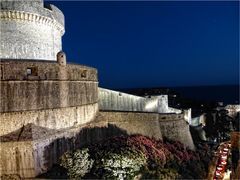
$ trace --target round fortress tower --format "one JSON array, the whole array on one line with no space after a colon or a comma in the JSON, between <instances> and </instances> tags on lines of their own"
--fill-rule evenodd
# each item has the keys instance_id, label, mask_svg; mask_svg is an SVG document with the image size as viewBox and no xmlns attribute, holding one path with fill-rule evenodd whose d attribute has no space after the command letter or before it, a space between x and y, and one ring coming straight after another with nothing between
<instances>
[{"instance_id":1,"label":"round fortress tower","mask_svg":"<svg viewBox=\"0 0 240 180\"><path fill-rule=\"evenodd\" d=\"M32 178L49 170L58 158L56 155L65 151L65 147L71 147L61 139L70 138L74 138L87 123L91 123L95 118L98 112L98 86L97 69L77 64L67 64L66 56L62 49L61 39L64 32L64 16L60 10L52 5L44 6L43 0L0 0L0 109L0 179L4 179L4 175L14 175L24 178ZM61 147L57 145L60 140L65 144ZM54 155L49 157L52 151Z\"/></svg>"},{"instance_id":2,"label":"round fortress tower","mask_svg":"<svg viewBox=\"0 0 240 180\"><path fill-rule=\"evenodd\" d=\"M0 0L0 32L1 30L0 39L0 59L17 59L46 60L56 60L56 56L58 52L62 50L62 37L64 33L64 15L58 8L53 5L44 6L43 0Z\"/></svg>"},{"instance_id":3,"label":"round fortress tower","mask_svg":"<svg viewBox=\"0 0 240 180\"><path fill-rule=\"evenodd\" d=\"M64 32L64 15L58 8L52 5L44 6L43 0L0 0L0 43L0 60L0 125L0 136L10 133L28 124L54 129L70 128L77 125L80 125L93 120L98 110L98 87L97 70L91 67L75 64L67 64L66 56L62 49L61 38Z\"/></svg>"}]
</instances>

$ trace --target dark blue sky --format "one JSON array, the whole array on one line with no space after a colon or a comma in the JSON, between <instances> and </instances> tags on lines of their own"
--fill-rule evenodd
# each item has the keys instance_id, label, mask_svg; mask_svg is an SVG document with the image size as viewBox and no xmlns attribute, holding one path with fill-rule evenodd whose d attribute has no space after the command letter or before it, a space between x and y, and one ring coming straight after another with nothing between
<instances>
[{"instance_id":1,"label":"dark blue sky","mask_svg":"<svg viewBox=\"0 0 240 180\"><path fill-rule=\"evenodd\" d=\"M166 2L162 1L148 2L109 2L55 1L50 3L52 3L62 10L65 16L65 23L66 32L63 38L63 49L67 55L68 61L81 64L92 66L98 69L100 86L111 88L148 87L177 86L208 85L231 84L239 84L239 2Z\"/></svg>"}]
</instances>

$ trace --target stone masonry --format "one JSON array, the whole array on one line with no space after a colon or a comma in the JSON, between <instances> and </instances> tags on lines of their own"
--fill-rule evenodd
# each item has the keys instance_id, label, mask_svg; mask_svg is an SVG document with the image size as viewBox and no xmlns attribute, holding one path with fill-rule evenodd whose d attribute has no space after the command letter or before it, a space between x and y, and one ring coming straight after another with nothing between
<instances>
[{"instance_id":1,"label":"stone masonry","mask_svg":"<svg viewBox=\"0 0 240 180\"><path fill-rule=\"evenodd\" d=\"M64 17L61 11L57 7L50 5L43 7L43 0L31 0L27 1L21 0L1 0L0 3L0 26L1 32L0 57L7 59L15 59L48 60L56 60L56 56L58 52L62 49L62 45L61 38L64 33Z\"/></svg>"},{"instance_id":2,"label":"stone masonry","mask_svg":"<svg viewBox=\"0 0 240 180\"><path fill-rule=\"evenodd\" d=\"M42 0L0 0L0 7L0 79L0 179L5 175L11 175L23 178L33 178L48 171L59 159L64 152L117 135L124 135L139 134L160 139L165 136L174 140L180 140L185 146L194 149L189 127L185 119L189 119L190 111L186 113L168 106L168 98L164 95L151 98L140 97L98 87L97 69L81 65L67 63L66 54L62 50L61 38L64 33L64 16L60 10L52 5L44 5Z\"/></svg>"}]
</instances>

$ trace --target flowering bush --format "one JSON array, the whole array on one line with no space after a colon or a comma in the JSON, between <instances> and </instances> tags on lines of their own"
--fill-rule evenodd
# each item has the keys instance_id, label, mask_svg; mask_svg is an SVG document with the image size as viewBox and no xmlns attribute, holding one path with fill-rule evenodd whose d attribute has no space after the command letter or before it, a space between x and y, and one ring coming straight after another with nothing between
<instances>
[{"instance_id":1,"label":"flowering bush","mask_svg":"<svg viewBox=\"0 0 240 180\"><path fill-rule=\"evenodd\" d=\"M91 159L89 159L88 149L83 149L81 150L77 150L74 152L67 152L63 154L60 158L61 163L59 164L63 167L66 168L68 172L68 176L71 178L78 178L82 177L91 170L93 164L93 160Z\"/></svg>"},{"instance_id":2,"label":"flowering bush","mask_svg":"<svg viewBox=\"0 0 240 180\"><path fill-rule=\"evenodd\" d=\"M146 163L146 157L141 153L127 149L124 150L118 153L101 151L96 155L100 158L97 158L94 164L94 170L95 168L94 174L98 176L97 177L105 179L132 179L140 170Z\"/></svg>"},{"instance_id":3,"label":"flowering bush","mask_svg":"<svg viewBox=\"0 0 240 180\"><path fill-rule=\"evenodd\" d=\"M118 153L125 149L129 149L137 151L140 153L143 153L146 158L147 158L147 162L151 165L157 166L161 166L163 167L166 163L168 161L172 158L171 152L166 148L165 149L164 145L162 141L157 141L154 139L145 136L139 135L134 135L130 136L119 136L111 138L99 144L96 144L90 147L90 154L93 154L93 157L98 151L102 150L107 151L113 151L113 149L115 153ZM94 159L96 159L99 157L94 157Z\"/></svg>"},{"instance_id":4,"label":"flowering bush","mask_svg":"<svg viewBox=\"0 0 240 180\"><path fill-rule=\"evenodd\" d=\"M171 154L163 145L161 141L156 141L155 139L140 135L136 135L134 136L130 136L127 140L127 144L141 151L147 157L149 164L155 166L159 166L163 167L166 163Z\"/></svg>"},{"instance_id":5,"label":"flowering bush","mask_svg":"<svg viewBox=\"0 0 240 180\"><path fill-rule=\"evenodd\" d=\"M68 175L72 178L83 177L87 172L98 177L96 178L111 179L132 179L138 175L141 174L144 179L176 179L180 178L187 179L191 179L195 178L200 179L205 178L208 164L208 148L204 146L201 150L195 151L185 148L183 144L179 142L165 139L164 141L158 140L140 135L134 135L130 136L122 136L112 137L108 139L90 146L86 149L78 150L74 152L66 152L61 158L61 165L68 170Z\"/></svg>"}]
</instances>

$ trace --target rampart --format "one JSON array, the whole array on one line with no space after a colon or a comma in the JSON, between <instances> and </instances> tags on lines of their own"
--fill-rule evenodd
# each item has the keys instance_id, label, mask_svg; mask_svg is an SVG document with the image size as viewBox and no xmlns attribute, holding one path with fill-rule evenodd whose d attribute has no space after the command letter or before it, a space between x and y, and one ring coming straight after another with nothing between
<instances>
[{"instance_id":1,"label":"rampart","mask_svg":"<svg viewBox=\"0 0 240 180\"><path fill-rule=\"evenodd\" d=\"M107 123L115 125L119 128L126 130L128 134L140 134L144 135L158 139L162 139L162 137L166 137L170 139L182 142L183 144L191 149L194 149L193 141L189 130L189 126L184 119L184 114L161 114L155 113L133 112L124 112L104 111L100 111L99 114L98 119Z\"/></svg>"},{"instance_id":2,"label":"rampart","mask_svg":"<svg viewBox=\"0 0 240 180\"><path fill-rule=\"evenodd\" d=\"M194 117L192 118L189 124L192 126L196 126L195 127L200 125L201 124L205 126L206 122L206 118L207 118L205 113L204 113L196 117Z\"/></svg>"},{"instance_id":3,"label":"rampart","mask_svg":"<svg viewBox=\"0 0 240 180\"><path fill-rule=\"evenodd\" d=\"M105 111L116 111L145 112L166 113L181 113L181 110L176 109L169 107L168 106L168 99L167 95L162 95L149 98L142 97L129 94L102 88L99 88L99 109Z\"/></svg>"},{"instance_id":4,"label":"rampart","mask_svg":"<svg viewBox=\"0 0 240 180\"><path fill-rule=\"evenodd\" d=\"M184 119L183 114L163 114L153 113L131 112L122 112L100 111L97 115L95 120L77 127L72 127L64 130L60 130L45 128L31 124L27 124L23 129L4 136L2 136L1 149L0 148L1 156L0 171L4 174L17 174L23 177L34 177L45 172L51 168L53 164L57 163L59 161L59 157L67 150L76 148L80 146L100 141L116 135L129 135L140 134L160 139L164 136L173 140L179 140L186 146L194 150L194 147L188 127L188 126Z\"/></svg>"},{"instance_id":5,"label":"rampart","mask_svg":"<svg viewBox=\"0 0 240 180\"><path fill-rule=\"evenodd\" d=\"M189 125L184 118L184 116L183 114L179 115L171 114L173 115L160 115L159 121L160 125L160 129L163 137L174 140L179 141L185 145L185 146L190 148L190 149L194 150L195 148L192 137L190 132Z\"/></svg>"},{"instance_id":6,"label":"rampart","mask_svg":"<svg viewBox=\"0 0 240 180\"><path fill-rule=\"evenodd\" d=\"M164 136L170 139L176 140L181 142L185 145L192 149L194 149L193 141L190 133L189 128L188 122L191 117L191 109L183 111L174 108L168 107L168 102L167 95L157 96L150 98L145 98L107 89L99 88L99 101L100 117L105 121L115 125L120 128L124 129L130 134L141 134L159 139L160 139Z\"/></svg>"},{"instance_id":7,"label":"rampart","mask_svg":"<svg viewBox=\"0 0 240 180\"><path fill-rule=\"evenodd\" d=\"M157 139L162 139L162 136L158 120L159 117L157 113L151 113L131 112L118 112L104 111L100 111L98 117L99 120L114 125L119 128L125 130L129 135L136 134L141 134L149 137L153 137Z\"/></svg>"},{"instance_id":8,"label":"rampart","mask_svg":"<svg viewBox=\"0 0 240 180\"><path fill-rule=\"evenodd\" d=\"M1 103L0 110L0 127L1 131L0 135L5 134L20 128L27 123L33 123L40 126L59 129L85 123L93 120L98 110L98 90L97 73L96 69L78 65L70 65L62 66L53 62L29 61L8 61L1 61L1 70L0 99Z\"/></svg>"}]
</instances>

